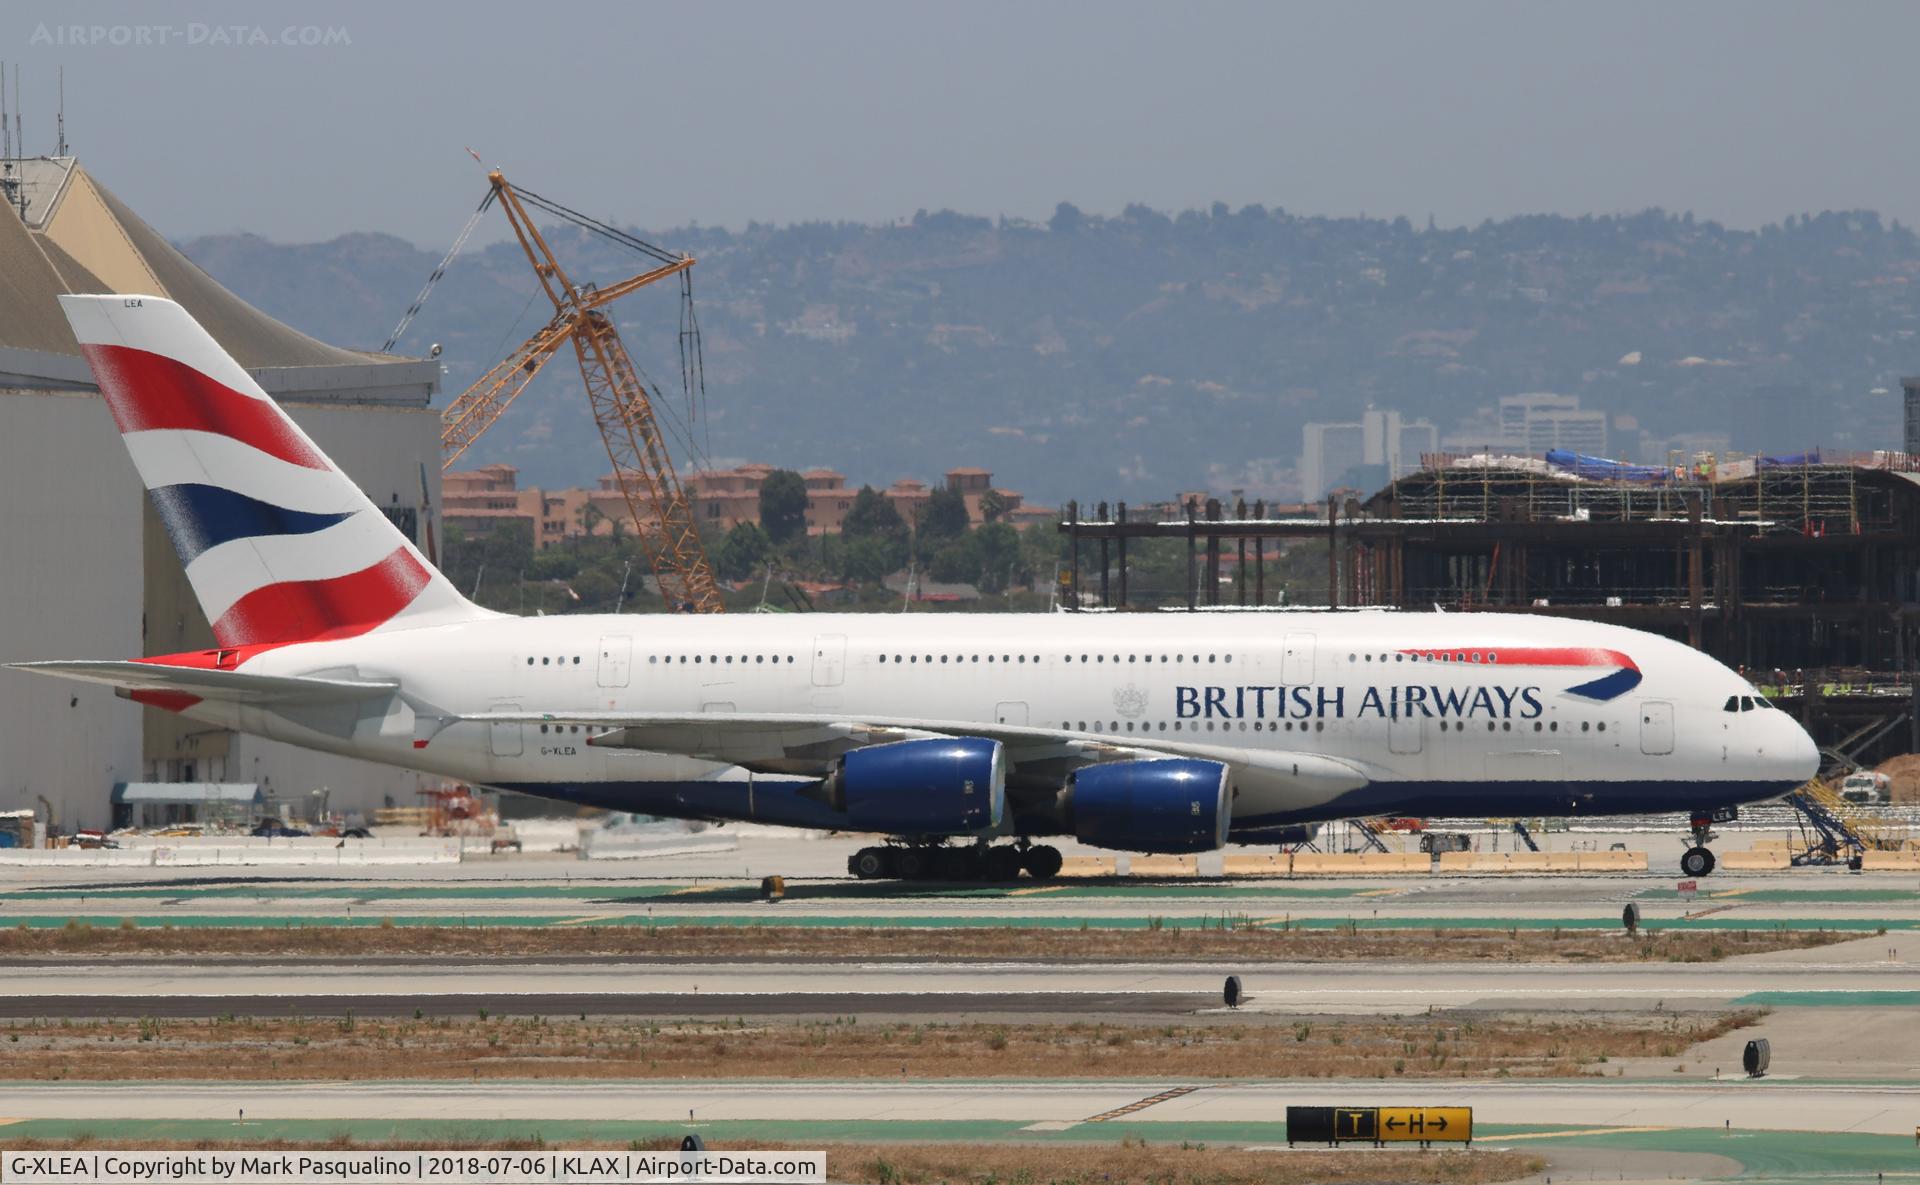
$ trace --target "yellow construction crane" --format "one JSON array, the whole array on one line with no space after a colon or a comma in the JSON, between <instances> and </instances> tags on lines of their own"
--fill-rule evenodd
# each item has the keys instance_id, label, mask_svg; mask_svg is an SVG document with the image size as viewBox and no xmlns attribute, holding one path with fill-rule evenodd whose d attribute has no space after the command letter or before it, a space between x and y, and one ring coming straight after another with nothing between
<instances>
[{"instance_id":1,"label":"yellow construction crane","mask_svg":"<svg viewBox=\"0 0 1920 1185\"><path fill-rule=\"evenodd\" d=\"M552 357L568 342L575 350L591 406L618 486L670 610L712 613L723 611L722 599L656 417L652 400L604 307L623 296L679 274L688 303L692 295L685 278L695 259L671 255L630 235L510 184L497 169L489 171L490 199L500 204L555 311L551 321L456 398L443 413L443 469L451 466L498 419ZM659 262L655 268L608 286L578 286L569 278L526 210L529 204L639 250ZM682 312L683 375L687 373L686 346L688 312Z\"/></svg>"}]
</instances>

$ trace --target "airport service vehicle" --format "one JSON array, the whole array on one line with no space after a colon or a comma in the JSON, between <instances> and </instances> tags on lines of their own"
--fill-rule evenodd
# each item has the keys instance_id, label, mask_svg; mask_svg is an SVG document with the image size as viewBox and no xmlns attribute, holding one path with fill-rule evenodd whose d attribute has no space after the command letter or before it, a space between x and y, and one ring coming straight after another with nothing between
<instances>
[{"instance_id":1,"label":"airport service vehicle","mask_svg":"<svg viewBox=\"0 0 1920 1185\"><path fill-rule=\"evenodd\" d=\"M1838 794L1844 801L1858 805L1881 805L1890 802L1891 781L1887 775L1871 771L1856 771L1844 777Z\"/></svg>"},{"instance_id":2,"label":"airport service vehicle","mask_svg":"<svg viewBox=\"0 0 1920 1185\"><path fill-rule=\"evenodd\" d=\"M1692 812L1688 873L1711 871L1710 826L1744 803L1783 795L1814 775L1818 756L1803 729L1720 663L1675 642L1631 630L1547 617L1366 611L1128 616L1085 613L1006 615L504 616L470 604L181 307L160 297L111 295L60 298L218 643L210 650L137 659L22 663L25 670L110 684L133 701L278 740L567 802L670 817L862 832L889 837L849 861L859 877L1054 875L1062 863L1053 835L1119 851L1182 853L1299 840L1316 821L1361 816L1514 816Z\"/></svg>"}]
</instances>

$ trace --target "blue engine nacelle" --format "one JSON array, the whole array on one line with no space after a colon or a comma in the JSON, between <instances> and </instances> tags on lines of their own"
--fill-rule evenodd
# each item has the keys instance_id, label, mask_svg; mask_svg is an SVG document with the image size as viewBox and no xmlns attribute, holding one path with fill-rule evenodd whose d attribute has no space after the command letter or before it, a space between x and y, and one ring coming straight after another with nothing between
<instances>
[{"instance_id":1,"label":"blue engine nacelle","mask_svg":"<svg viewBox=\"0 0 1920 1185\"><path fill-rule=\"evenodd\" d=\"M1194 759L1125 760L1087 766L1075 772L1068 781L1068 807L1074 834L1082 842L1111 849L1155 853L1187 853L1216 850L1224 846L1230 825L1231 806L1228 766L1218 762Z\"/></svg>"},{"instance_id":2,"label":"blue engine nacelle","mask_svg":"<svg viewBox=\"0 0 1920 1185\"><path fill-rule=\"evenodd\" d=\"M897 835L947 835L987 833L999 829L1005 813L1006 761L1003 746L997 741L972 737L918 739L864 747L846 753L828 781L832 805L848 814L850 829Z\"/></svg>"}]
</instances>

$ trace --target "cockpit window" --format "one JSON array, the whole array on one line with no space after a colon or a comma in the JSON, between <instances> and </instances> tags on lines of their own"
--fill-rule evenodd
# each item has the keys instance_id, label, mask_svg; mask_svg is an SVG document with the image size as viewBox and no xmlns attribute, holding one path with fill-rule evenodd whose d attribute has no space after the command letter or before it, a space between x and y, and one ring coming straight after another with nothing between
<instances>
[{"instance_id":1,"label":"cockpit window","mask_svg":"<svg viewBox=\"0 0 1920 1185\"><path fill-rule=\"evenodd\" d=\"M1739 710L1739 696L1729 696L1723 707L1723 711L1731 713Z\"/></svg>"}]
</instances>

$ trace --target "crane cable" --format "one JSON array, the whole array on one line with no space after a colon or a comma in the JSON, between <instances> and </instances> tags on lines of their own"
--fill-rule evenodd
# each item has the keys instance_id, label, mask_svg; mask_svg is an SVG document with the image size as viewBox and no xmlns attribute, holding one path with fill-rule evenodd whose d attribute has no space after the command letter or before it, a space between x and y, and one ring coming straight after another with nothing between
<instances>
[{"instance_id":1,"label":"crane cable","mask_svg":"<svg viewBox=\"0 0 1920 1185\"><path fill-rule=\"evenodd\" d=\"M429 276L421 291L407 310L379 352L383 354L390 354L413 320L417 316L430 293L463 247L468 238L495 197L495 191L490 187L481 202L455 240L447 254Z\"/></svg>"},{"instance_id":2,"label":"crane cable","mask_svg":"<svg viewBox=\"0 0 1920 1185\"><path fill-rule=\"evenodd\" d=\"M683 257L608 224L599 221L531 191L516 186L513 191L527 203L661 262L670 264L680 262Z\"/></svg>"},{"instance_id":3,"label":"crane cable","mask_svg":"<svg viewBox=\"0 0 1920 1185\"><path fill-rule=\"evenodd\" d=\"M704 465L711 450L709 435L704 450L694 436L694 425L698 423L703 434L709 431L701 413L705 400L703 343L696 313L690 271L681 274L681 308L679 342L680 364L686 408L685 424L674 423L678 416L667 416L666 424L696 464ZM523 202L662 263L676 263L686 258L518 185L513 190ZM642 370L639 376L645 386L655 387Z\"/></svg>"}]
</instances>

